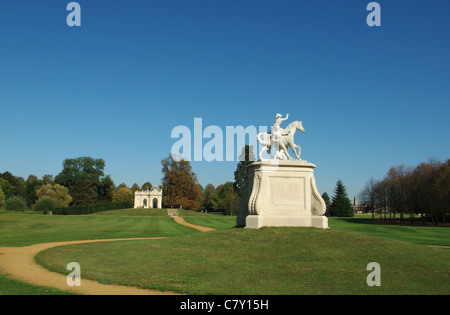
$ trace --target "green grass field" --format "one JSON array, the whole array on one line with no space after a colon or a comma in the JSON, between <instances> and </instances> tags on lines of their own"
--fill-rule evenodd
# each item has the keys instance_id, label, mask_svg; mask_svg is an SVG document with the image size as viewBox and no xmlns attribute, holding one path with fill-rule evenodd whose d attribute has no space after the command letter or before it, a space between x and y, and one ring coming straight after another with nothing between
<instances>
[{"instance_id":1,"label":"green grass field","mask_svg":"<svg viewBox=\"0 0 450 315\"><path fill-rule=\"evenodd\" d=\"M24 283L16 280L10 279L0 274L0 295L73 295L53 288L48 288Z\"/></svg>"},{"instance_id":2,"label":"green grass field","mask_svg":"<svg viewBox=\"0 0 450 315\"><path fill-rule=\"evenodd\" d=\"M190 228L177 224L167 215L167 211L150 215L148 211L130 209L126 210L111 211L91 215L73 216L48 216L37 214L19 214L11 213L0 215L0 247L4 246L25 246L39 243L74 240L117 238L146 237L162 236L171 237L179 235L183 235L198 232Z\"/></svg>"},{"instance_id":3,"label":"green grass field","mask_svg":"<svg viewBox=\"0 0 450 315\"><path fill-rule=\"evenodd\" d=\"M434 245L441 246L450 246L450 229L446 227L418 226L414 226L407 224L400 225L398 224L381 224L377 221L373 222L370 218L370 215L360 215L352 218L330 218L333 230L335 230L360 233L373 236L385 238L418 244Z\"/></svg>"},{"instance_id":4,"label":"green grass field","mask_svg":"<svg viewBox=\"0 0 450 315\"><path fill-rule=\"evenodd\" d=\"M365 220L329 218L331 230L323 230L312 228L265 228L258 230L234 229L235 217L213 214L183 213L185 220L191 223L216 228L216 231L204 233L176 224L162 209L160 213L140 209L112 211L83 216L52 216L0 213L0 246L23 246L35 243L69 240L128 237L169 236L167 239L98 243L57 247L40 253L37 257L38 262L49 269L66 274L67 262L75 261L80 263L83 277L105 283L111 283L194 294L449 294L450 249L427 246L429 245L450 246L450 229L442 227L401 226L372 224ZM381 287L370 287L366 285L367 264L373 261L381 265ZM0 276L0 294L16 294L24 283L7 283L10 279ZM56 294L49 288L30 288L32 294Z\"/></svg>"}]
</instances>

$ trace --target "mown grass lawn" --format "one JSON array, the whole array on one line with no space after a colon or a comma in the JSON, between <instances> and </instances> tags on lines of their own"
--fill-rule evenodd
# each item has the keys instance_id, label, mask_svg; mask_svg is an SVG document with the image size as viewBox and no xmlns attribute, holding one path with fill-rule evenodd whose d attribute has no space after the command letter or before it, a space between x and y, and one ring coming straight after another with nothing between
<instances>
[{"instance_id":1,"label":"mown grass lawn","mask_svg":"<svg viewBox=\"0 0 450 315\"><path fill-rule=\"evenodd\" d=\"M38 255L38 261L47 268L63 273L68 262L77 261L82 267L84 277L106 283L113 283L193 294L383 294L449 294L450 250L441 248L436 248L350 232L309 228L264 228L260 230L229 228L202 234L194 234L161 240L105 243L66 246L48 250ZM366 269L368 262L378 262L382 268L382 287L369 287L365 280L369 273ZM195 224L204 219L192 219Z\"/></svg>"},{"instance_id":2,"label":"mown grass lawn","mask_svg":"<svg viewBox=\"0 0 450 315\"><path fill-rule=\"evenodd\" d=\"M169 236L168 239L85 244L53 248L38 255L37 261L48 268L65 274L68 262L76 261L81 264L83 278L94 279L103 283L112 283L193 294L449 294L450 249L445 248L433 248L422 244L449 246L449 228L394 226L369 224L364 221L330 218L330 231L311 228L264 228L260 230L250 230L234 228L236 218L217 214L180 213L190 223L212 227L218 231L203 233L174 223L165 210L159 210L128 209L83 216L45 216L41 215L0 213L0 246L23 246L38 243L68 240L129 237ZM19 294L23 291L32 294L59 294L51 289L29 286L0 275L0 294ZM381 287L367 287L367 264L374 261L381 265Z\"/></svg>"},{"instance_id":3,"label":"mown grass lawn","mask_svg":"<svg viewBox=\"0 0 450 315\"><path fill-rule=\"evenodd\" d=\"M73 295L73 294L58 290L54 288L50 288L42 287L21 282L16 280L10 279L0 274L0 295Z\"/></svg>"},{"instance_id":4,"label":"mown grass lawn","mask_svg":"<svg viewBox=\"0 0 450 315\"><path fill-rule=\"evenodd\" d=\"M378 219L373 221L370 216L360 215L356 215L355 217L349 218L329 218L330 225L333 230L352 232L401 241L418 244L445 246L450 246L450 228L441 226L436 227L432 226L414 226L407 223L405 224L379 223Z\"/></svg>"},{"instance_id":5,"label":"mown grass lawn","mask_svg":"<svg viewBox=\"0 0 450 315\"><path fill-rule=\"evenodd\" d=\"M38 214L0 213L0 247L15 246L25 246L40 243L75 240L81 240L115 238L150 237L161 236L170 237L200 232L178 224L164 212L154 212L150 215L148 210L137 213L132 213L133 209L129 210L120 210L116 213L112 212L108 214L100 213L90 215L70 216L51 216Z\"/></svg>"}]
</instances>

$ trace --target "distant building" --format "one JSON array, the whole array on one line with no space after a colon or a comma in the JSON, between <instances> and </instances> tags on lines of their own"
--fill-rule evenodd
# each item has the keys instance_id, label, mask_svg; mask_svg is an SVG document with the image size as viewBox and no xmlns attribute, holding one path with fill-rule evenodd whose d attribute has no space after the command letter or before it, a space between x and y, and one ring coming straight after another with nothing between
<instances>
[{"instance_id":1,"label":"distant building","mask_svg":"<svg viewBox=\"0 0 450 315\"><path fill-rule=\"evenodd\" d=\"M161 209L162 207L162 189L158 187L153 187L149 190L141 191L136 191L134 197L134 208L156 208Z\"/></svg>"},{"instance_id":2,"label":"distant building","mask_svg":"<svg viewBox=\"0 0 450 315\"><path fill-rule=\"evenodd\" d=\"M367 205L360 205L358 200L357 196L355 196L353 201L353 205L352 205L354 213L368 213L368 209Z\"/></svg>"}]
</instances>

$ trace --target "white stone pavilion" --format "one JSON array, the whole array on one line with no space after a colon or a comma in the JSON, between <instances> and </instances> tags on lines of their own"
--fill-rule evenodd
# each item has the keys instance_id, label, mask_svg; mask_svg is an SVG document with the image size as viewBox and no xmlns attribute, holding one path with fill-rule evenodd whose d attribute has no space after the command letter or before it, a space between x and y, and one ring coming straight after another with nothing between
<instances>
[{"instance_id":1,"label":"white stone pavilion","mask_svg":"<svg viewBox=\"0 0 450 315\"><path fill-rule=\"evenodd\" d=\"M134 208L154 208L161 209L162 207L162 191L163 190L158 187L153 187L149 190L141 191L136 191L134 197Z\"/></svg>"}]
</instances>

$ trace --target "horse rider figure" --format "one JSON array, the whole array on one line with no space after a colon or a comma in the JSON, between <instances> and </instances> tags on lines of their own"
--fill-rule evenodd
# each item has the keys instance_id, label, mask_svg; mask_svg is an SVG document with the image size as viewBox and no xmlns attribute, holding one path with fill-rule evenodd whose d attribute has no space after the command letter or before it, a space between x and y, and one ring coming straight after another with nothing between
<instances>
[{"instance_id":1,"label":"horse rider figure","mask_svg":"<svg viewBox=\"0 0 450 315\"><path fill-rule=\"evenodd\" d=\"M288 119L289 115L288 113L284 119L281 114L276 114L276 119L274 123L271 128L271 140L272 142L275 146L278 152L282 153L279 149L280 144L282 145L282 149L286 151L286 147L281 143L281 140L282 136L287 134L284 129L280 126L282 122Z\"/></svg>"}]
</instances>

